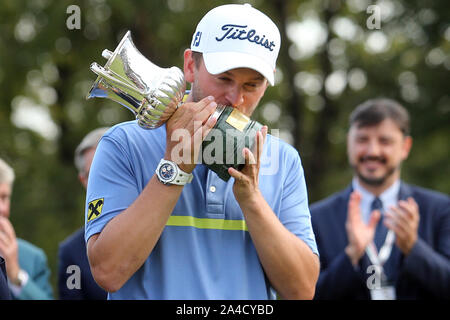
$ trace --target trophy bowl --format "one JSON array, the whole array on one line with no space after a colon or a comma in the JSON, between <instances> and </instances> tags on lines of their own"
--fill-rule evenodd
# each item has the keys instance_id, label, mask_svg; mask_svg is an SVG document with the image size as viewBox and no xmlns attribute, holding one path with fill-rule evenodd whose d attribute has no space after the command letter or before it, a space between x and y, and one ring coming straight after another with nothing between
<instances>
[{"instance_id":1,"label":"trophy bowl","mask_svg":"<svg viewBox=\"0 0 450 320\"><path fill-rule=\"evenodd\" d=\"M90 67L92 71L98 75L88 94L87 99L96 97L112 99L133 112L141 127L147 129L157 128L167 121L181 103L185 93L186 85L183 72L178 67L162 68L157 66L141 54L135 46L129 30L122 39L114 52L105 49L101 55L108 60L104 67L94 62Z\"/></svg>"}]
</instances>

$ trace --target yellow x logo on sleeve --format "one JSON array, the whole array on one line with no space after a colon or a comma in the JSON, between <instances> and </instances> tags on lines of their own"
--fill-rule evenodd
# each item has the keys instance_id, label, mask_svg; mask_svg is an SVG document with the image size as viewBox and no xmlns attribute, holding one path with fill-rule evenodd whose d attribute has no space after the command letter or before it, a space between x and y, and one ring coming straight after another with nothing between
<instances>
[{"instance_id":1,"label":"yellow x logo on sleeve","mask_svg":"<svg viewBox=\"0 0 450 320\"><path fill-rule=\"evenodd\" d=\"M104 198L99 198L101 199L92 200L94 201L89 202L88 207L88 215L87 220L88 222L93 220L99 216L100 216L103 206L104 202Z\"/></svg>"}]
</instances>

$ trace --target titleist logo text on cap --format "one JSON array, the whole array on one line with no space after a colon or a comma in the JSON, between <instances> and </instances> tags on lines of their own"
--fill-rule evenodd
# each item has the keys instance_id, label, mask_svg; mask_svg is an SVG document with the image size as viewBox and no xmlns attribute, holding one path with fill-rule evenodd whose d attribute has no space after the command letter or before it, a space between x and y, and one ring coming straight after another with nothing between
<instances>
[{"instance_id":1,"label":"titleist logo text on cap","mask_svg":"<svg viewBox=\"0 0 450 320\"><path fill-rule=\"evenodd\" d=\"M220 29L226 32L220 37L214 38L218 41L221 41L225 39L230 39L247 40L254 43L263 46L273 52L275 45L274 41L270 41L264 37L266 35L261 36L256 34L256 30L252 29L248 30L245 30L249 27L246 25L225 24Z\"/></svg>"}]
</instances>

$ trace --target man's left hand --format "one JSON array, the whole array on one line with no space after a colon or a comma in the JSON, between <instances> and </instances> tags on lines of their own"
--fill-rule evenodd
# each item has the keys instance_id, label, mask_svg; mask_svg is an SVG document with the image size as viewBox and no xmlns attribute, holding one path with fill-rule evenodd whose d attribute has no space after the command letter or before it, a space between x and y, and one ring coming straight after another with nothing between
<instances>
[{"instance_id":1,"label":"man's left hand","mask_svg":"<svg viewBox=\"0 0 450 320\"><path fill-rule=\"evenodd\" d=\"M396 236L396 244L405 255L408 255L416 242L418 237L419 213L419 209L417 204L413 198L409 197L406 201L401 199L398 203L398 206L391 206L390 209L385 212L385 217L384 222L386 227L394 231Z\"/></svg>"},{"instance_id":2,"label":"man's left hand","mask_svg":"<svg viewBox=\"0 0 450 320\"><path fill-rule=\"evenodd\" d=\"M239 171L233 168L229 168L228 172L235 180L233 187L233 192L238 203L242 206L246 204L251 204L251 200L256 198L260 195L259 188L259 174L261 157L268 128L265 125L256 135L255 150L251 151L250 149L246 148L243 149L243 154L245 161L245 165L241 171Z\"/></svg>"}]
</instances>

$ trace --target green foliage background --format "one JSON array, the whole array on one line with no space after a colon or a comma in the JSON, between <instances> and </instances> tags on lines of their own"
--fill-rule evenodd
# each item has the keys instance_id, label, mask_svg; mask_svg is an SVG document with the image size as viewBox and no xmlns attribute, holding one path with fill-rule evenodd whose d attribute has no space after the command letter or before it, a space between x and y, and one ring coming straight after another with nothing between
<instances>
[{"instance_id":1,"label":"green foliage background","mask_svg":"<svg viewBox=\"0 0 450 320\"><path fill-rule=\"evenodd\" d=\"M446 0L385 0L381 1L285 0L248 1L269 15L281 28L282 46L278 63L278 84L269 88L254 116L257 120L281 131L281 136L297 148L302 157L311 203L347 186L352 176L347 164L345 140L348 116L355 106L369 98L383 96L396 99L405 105L412 115L413 150L403 169L403 177L406 181L446 193L450 192L449 139L450 6ZM73 161L74 149L86 133L95 128L132 119L132 114L111 101L102 99L84 100L95 76L88 68L92 61L105 64L100 52L106 48L113 50L127 30L131 30L135 44L144 55L160 67L183 66L183 50L188 47L197 22L210 9L227 1L193 1L185 0L151 1L86 0L82 1L18 0L3 0L0 6L0 155L14 167L17 176L12 199L11 219L18 236L32 242L46 251L52 271L52 284L57 298L56 284L58 243L84 224L84 190L79 183ZM67 13L67 7L76 4L81 10L81 29L69 30L66 23L72 12ZM381 8L381 24L379 29L369 29L366 22L372 14L366 10L371 4ZM48 118L28 116L28 121L20 121L21 110L34 110ZM311 52L301 46L309 43L317 43Z\"/></svg>"}]
</instances>

